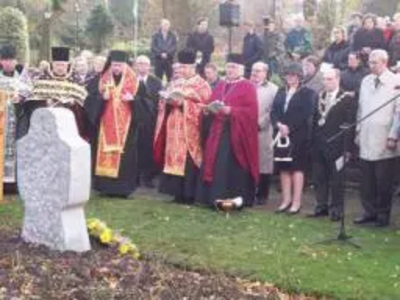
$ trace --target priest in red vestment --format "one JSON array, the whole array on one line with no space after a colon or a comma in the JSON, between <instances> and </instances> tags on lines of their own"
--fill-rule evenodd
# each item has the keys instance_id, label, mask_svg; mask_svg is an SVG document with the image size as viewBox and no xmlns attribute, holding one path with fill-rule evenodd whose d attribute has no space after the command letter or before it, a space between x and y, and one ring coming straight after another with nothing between
<instances>
[{"instance_id":1,"label":"priest in red vestment","mask_svg":"<svg viewBox=\"0 0 400 300\"><path fill-rule=\"evenodd\" d=\"M137 186L138 167L137 152L137 127L135 122L134 107L135 96L138 89L138 81L135 72L127 65L128 57L127 53L119 50L115 50L110 53L107 64L99 80L98 91L96 99L90 99L95 103L91 106L92 110L88 111L88 115L94 120L99 120L97 136L96 140L97 144L93 152L94 158L94 189L105 195L119 197L130 198ZM94 114L99 116L92 116Z\"/></svg>"},{"instance_id":2,"label":"priest in red vestment","mask_svg":"<svg viewBox=\"0 0 400 300\"><path fill-rule=\"evenodd\" d=\"M200 137L202 109L206 104L211 94L211 90L209 84L202 78L196 74L196 55L194 51L189 49L185 49L178 53L178 58L180 65L180 78L172 81L167 90L161 93L162 99L159 106L159 112L154 143L154 150L155 160L161 167L163 171L160 180L159 192L171 195L175 197L175 201L188 204L193 203L199 171L203 156Z\"/></svg>"},{"instance_id":3,"label":"priest in red vestment","mask_svg":"<svg viewBox=\"0 0 400 300\"><path fill-rule=\"evenodd\" d=\"M258 130L258 106L256 90L251 82L243 78L244 68L242 55L230 54L226 66L226 80L221 81L214 90L209 104L204 110L204 124L209 123L204 134L206 138L204 154L199 183L196 194L196 202L210 206L214 206L216 200L226 200L241 197L245 206L252 206L254 202L256 185L259 179Z\"/></svg>"}]
</instances>

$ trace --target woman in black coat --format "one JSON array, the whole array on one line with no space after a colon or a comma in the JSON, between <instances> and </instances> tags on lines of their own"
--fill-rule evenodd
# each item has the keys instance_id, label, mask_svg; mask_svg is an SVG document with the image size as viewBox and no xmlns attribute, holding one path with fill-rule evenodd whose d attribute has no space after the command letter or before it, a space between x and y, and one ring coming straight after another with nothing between
<instances>
[{"instance_id":1,"label":"woman in black coat","mask_svg":"<svg viewBox=\"0 0 400 300\"><path fill-rule=\"evenodd\" d=\"M363 66L360 58L357 53L351 52L348 56L348 67L341 71L341 76L340 85L343 90L349 92L353 92L357 96L361 87L361 83L364 77L369 74L369 70Z\"/></svg>"},{"instance_id":2,"label":"woman in black coat","mask_svg":"<svg viewBox=\"0 0 400 300\"><path fill-rule=\"evenodd\" d=\"M287 156L293 159L289 162L276 161L276 167L280 174L280 178L282 190L282 202L276 212L283 212L288 211L289 214L296 214L300 211L304 181L304 173L308 165L308 155L314 106L317 102L318 96L314 91L306 87L301 86L301 79L303 75L301 65L293 63L285 69L285 75L286 87L279 90L274 101L271 114L271 118L273 126L282 137L289 137L290 141L290 145L287 152ZM275 152L275 161L280 154L278 148Z\"/></svg>"},{"instance_id":3,"label":"woman in black coat","mask_svg":"<svg viewBox=\"0 0 400 300\"><path fill-rule=\"evenodd\" d=\"M363 62L366 65L368 61L368 57L372 50L377 49L387 49L387 44L385 40L384 35L382 30L376 27L376 18L372 15L368 14L364 16L363 23L363 27L356 32L354 36L353 44L352 45L351 50L360 54Z\"/></svg>"},{"instance_id":4,"label":"woman in black coat","mask_svg":"<svg viewBox=\"0 0 400 300\"><path fill-rule=\"evenodd\" d=\"M348 57L349 51L350 53L350 48L349 44L347 40L347 33L345 28L340 26L335 26L332 31L332 38L333 42L326 50L323 58L323 62L327 63L332 64L334 68L341 70L345 69L347 65Z\"/></svg>"}]
</instances>

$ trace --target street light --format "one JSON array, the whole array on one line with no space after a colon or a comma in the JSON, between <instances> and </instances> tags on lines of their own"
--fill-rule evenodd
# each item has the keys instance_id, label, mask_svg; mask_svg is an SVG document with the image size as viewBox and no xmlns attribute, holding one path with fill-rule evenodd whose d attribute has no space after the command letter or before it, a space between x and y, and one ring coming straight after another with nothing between
<instances>
[{"instance_id":1,"label":"street light","mask_svg":"<svg viewBox=\"0 0 400 300\"><path fill-rule=\"evenodd\" d=\"M76 22L76 39L75 44L76 48L78 51L81 50L80 39L80 16L81 10L80 6L79 1L76 1L75 4Z\"/></svg>"},{"instance_id":2,"label":"street light","mask_svg":"<svg viewBox=\"0 0 400 300\"><path fill-rule=\"evenodd\" d=\"M46 60L50 60L50 54L51 34L51 22L52 12L49 6L47 8L44 12L43 16L44 16L43 36L42 51L42 59Z\"/></svg>"}]
</instances>

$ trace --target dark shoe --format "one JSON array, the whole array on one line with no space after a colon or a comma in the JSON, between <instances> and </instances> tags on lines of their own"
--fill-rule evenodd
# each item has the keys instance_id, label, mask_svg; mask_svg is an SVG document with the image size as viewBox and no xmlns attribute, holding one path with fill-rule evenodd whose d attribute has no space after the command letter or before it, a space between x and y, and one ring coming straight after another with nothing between
<instances>
[{"instance_id":1,"label":"dark shoe","mask_svg":"<svg viewBox=\"0 0 400 300\"><path fill-rule=\"evenodd\" d=\"M307 217L312 218L318 218L325 217L329 216L329 214L327 210L317 210L312 213L307 215Z\"/></svg>"},{"instance_id":2,"label":"dark shoe","mask_svg":"<svg viewBox=\"0 0 400 300\"><path fill-rule=\"evenodd\" d=\"M379 217L376 221L376 222L375 226L379 228L381 228L388 227L390 222L389 221L388 219L379 219Z\"/></svg>"},{"instance_id":3,"label":"dark shoe","mask_svg":"<svg viewBox=\"0 0 400 300\"><path fill-rule=\"evenodd\" d=\"M359 218L357 218L352 222L355 224L360 225L365 224L372 223L376 222L377 218L374 216L363 216Z\"/></svg>"},{"instance_id":4,"label":"dark shoe","mask_svg":"<svg viewBox=\"0 0 400 300\"><path fill-rule=\"evenodd\" d=\"M155 186L153 182L151 181L146 181L142 184L147 188L151 189L155 188Z\"/></svg>"},{"instance_id":5,"label":"dark shoe","mask_svg":"<svg viewBox=\"0 0 400 300\"><path fill-rule=\"evenodd\" d=\"M134 197L134 193L131 193L131 194L123 196L123 198L128 200L132 200L136 197Z\"/></svg>"},{"instance_id":6,"label":"dark shoe","mask_svg":"<svg viewBox=\"0 0 400 300\"><path fill-rule=\"evenodd\" d=\"M335 214L331 214L330 217L330 221L334 222L338 222L342 219L341 218L340 214L334 213Z\"/></svg>"},{"instance_id":7,"label":"dark shoe","mask_svg":"<svg viewBox=\"0 0 400 300\"><path fill-rule=\"evenodd\" d=\"M286 206L281 208L276 209L275 212L276 213L283 213L285 212L291 207L292 203L290 203Z\"/></svg>"},{"instance_id":8,"label":"dark shoe","mask_svg":"<svg viewBox=\"0 0 400 300\"><path fill-rule=\"evenodd\" d=\"M260 205L261 206L266 204L267 200L266 198L260 197L256 197L255 205L256 203L256 205Z\"/></svg>"}]
</instances>

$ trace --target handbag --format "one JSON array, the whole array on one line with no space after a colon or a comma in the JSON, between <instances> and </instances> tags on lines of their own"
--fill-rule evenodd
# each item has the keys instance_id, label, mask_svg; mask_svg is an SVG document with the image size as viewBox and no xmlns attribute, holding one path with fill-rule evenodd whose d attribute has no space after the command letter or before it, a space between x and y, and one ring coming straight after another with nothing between
<instances>
[{"instance_id":1,"label":"handbag","mask_svg":"<svg viewBox=\"0 0 400 300\"><path fill-rule=\"evenodd\" d=\"M292 153L293 148L289 137L282 137L280 133L281 132L278 132L273 141L274 151L274 161L277 162L293 162Z\"/></svg>"}]
</instances>

